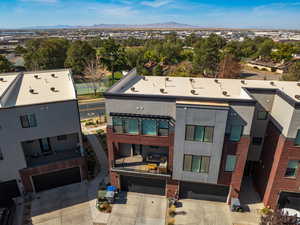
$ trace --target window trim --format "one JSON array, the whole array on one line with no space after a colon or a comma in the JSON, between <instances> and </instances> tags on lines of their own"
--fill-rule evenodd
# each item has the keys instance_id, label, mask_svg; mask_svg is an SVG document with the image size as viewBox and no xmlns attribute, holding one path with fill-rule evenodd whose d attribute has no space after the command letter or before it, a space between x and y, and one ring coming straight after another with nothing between
<instances>
[{"instance_id":1,"label":"window trim","mask_svg":"<svg viewBox=\"0 0 300 225\"><path fill-rule=\"evenodd\" d=\"M263 110L258 110L257 113L257 120L267 120L268 116L268 112ZM265 117L261 118L263 117L259 117L260 113L263 113L261 112L265 113Z\"/></svg>"},{"instance_id":2,"label":"window trim","mask_svg":"<svg viewBox=\"0 0 300 225\"><path fill-rule=\"evenodd\" d=\"M294 142L294 146L299 147L300 147L300 139L298 144L297 142L296 144L296 141L299 135L299 140L300 138L300 129L298 129L297 132Z\"/></svg>"},{"instance_id":3,"label":"window trim","mask_svg":"<svg viewBox=\"0 0 300 225\"><path fill-rule=\"evenodd\" d=\"M37 127L37 124L36 115L33 113L29 114L20 115L21 128L22 127L23 128L32 128Z\"/></svg>"},{"instance_id":4,"label":"window trim","mask_svg":"<svg viewBox=\"0 0 300 225\"><path fill-rule=\"evenodd\" d=\"M183 166L182 170L185 172L200 173L205 174L209 174L210 164L211 157L210 156L200 155L184 154L183 161ZM193 171L193 163L196 159L197 157L199 161L200 159L199 171ZM203 173L201 169L203 165L204 158L208 158L209 159L207 167L207 171L206 169ZM190 165L190 167L187 171L185 167L186 158L189 157L191 158Z\"/></svg>"},{"instance_id":5,"label":"window trim","mask_svg":"<svg viewBox=\"0 0 300 225\"><path fill-rule=\"evenodd\" d=\"M190 124L186 124L185 129L185 141L197 142L208 143L213 143L214 139L214 128L216 127L212 126L195 125ZM203 140L196 140L196 132L195 132L197 127L202 127L203 129L203 135L201 139ZM191 140L192 139L187 139L187 132L188 126L193 127L193 139ZM206 136L207 132L206 128L212 128L212 130L211 141L205 141Z\"/></svg>"},{"instance_id":6,"label":"window trim","mask_svg":"<svg viewBox=\"0 0 300 225\"><path fill-rule=\"evenodd\" d=\"M232 125L231 124L230 129L229 137L228 137L230 141L235 142L239 142L241 138L243 135L244 130L244 126L242 125ZM232 129L233 127L237 127L237 126L241 127L241 130L240 135L238 140L233 140L231 139Z\"/></svg>"},{"instance_id":7,"label":"window trim","mask_svg":"<svg viewBox=\"0 0 300 225\"><path fill-rule=\"evenodd\" d=\"M288 160L288 162L287 166L285 170L284 178L296 179L299 171L300 164L300 160L294 159L290 159L292 160ZM292 176L287 176L286 174L288 169L292 169L288 167L290 162L292 161L296 161L298 162L297 167L295 170L295 174Z\"/></svg>"},{"instance_id":8,"label":"window trim","mask_svg":"<svg viewBox=\"0 0 300 225\"><path fill-rule=\"evenodd\" d=\"M231 172L231 173L235 171L236 169L237 159L238 159L237 155L228 154L227 156L226 154L226 159L225 163L224 172ZM234 156L235 158L235 162L233 170L227 170L227 164L228 156Z\"/></svg>"}]
</instances>

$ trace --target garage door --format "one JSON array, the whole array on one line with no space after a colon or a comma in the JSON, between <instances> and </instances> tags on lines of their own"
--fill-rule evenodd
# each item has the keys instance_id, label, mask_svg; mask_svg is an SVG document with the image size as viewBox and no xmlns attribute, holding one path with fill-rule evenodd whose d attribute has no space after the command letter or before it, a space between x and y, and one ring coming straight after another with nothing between
<instances>
[{"instance_id":1,"label":"garage door","mask_svg":"<svg viewBox=\"0 0 300 225\"><path fill-rule=\"evenodd\" d=\"M278 207L281 208L289 208L294 209L300 211L300 193L285 192L281 192L280 195L278 202Z\"/></svg>"},{"instance_id":2,"label":"garage door","mask_svg":"<svg viewBox=\"0 0 300 225\"><path fill-rule=\"evenodd\" d=\"M5 205L8 201L9 203L11 199L12 198L20 196L20 192L18 187L17 182L16 180L10 180L12 181L8 181L0 183L0 206L1 204ZM5 193L6 194L1 194L1 193Z\"/></svg>"},{"instance_id":3,"label":"garage door","mask_svg":"<svg viewBox=\"0 0 300 225\"><path fill-rule=\"evenodd\" d=\"M156 179L139 177L127 176L121 176L121 189L124 191L134 192L150 194L161 195L165 195L165 187L166 183L165 180Z\"/></svg>"},{"instance_id":4,"label":"garage door","mask_svg":"<svg viewBox=\"0 0 300 225\"><path fill-rule=\"evenodd\" d=\"M81 182L80 172L80 168L78 167L74 167L76 168L73 168L62 170L55 172L45 174L34 176L32 178L36 193L41 191L50 189L74 183Z\"/></svg>"},{"instance_id":5,"label":"garage door","mask_svg":"<svg viewBox=\"0 0 300 225\"><path fill-rule=\"evenodd\" d=\"M229 189L229 187L225 186L209 184L200 183L182 182L180 188L180 198L195 199L209 200L216 201L226 201Z\"/></svg>"}]
</instances>

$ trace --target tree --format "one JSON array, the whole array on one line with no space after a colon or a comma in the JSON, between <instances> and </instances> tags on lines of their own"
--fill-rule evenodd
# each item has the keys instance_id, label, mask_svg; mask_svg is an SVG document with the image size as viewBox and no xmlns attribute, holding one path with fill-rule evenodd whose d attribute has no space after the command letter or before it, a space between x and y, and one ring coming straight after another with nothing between
<instances>
[{"instance_id":1,"label":"tree","mask_svg":"<svg viewBox=\"0 0 300 225\"><path fill-rule=\"evenodd\" d=\"M296 62L292 64L291 64L288 69L287 73L283 74L282 79L282 80L289 81L299 81L300 79L300 62Z\"/></svg>"},{"instance_id":2,"label":"tree","mask_svg":"<svg viewBox=\"0 0 300 225\"><path fill-rule=\"evenodd\" d=\"M277 62L288 61L292 59L293 49L294 51L293 45L284 43L278 43L276 47L276 51L272 52L271 56L273 60Z\"/></svg>"},{"instance_id":3,"label":"tree","mask_svg":"<svg viewBox=\"0 0 300 225\"><path fill-rule=\"evenodd\" d=\"M18 55L24 55L26 53L26 49L23 47L19 45L15 48L15 53Z\"/></svg>"},{"instance_id":4,"label":"tree","mask_svg":"<svg viewBox=\"0 0 300 225\"><path fill-rule=\"evenodd\" d=\"M258 56L262 58L264 60L269 60L271 57L272 50L274 46L274 42L272 40L268 39L266 40L262 43L259 45L258 52L257 51Z\"/></svg>"},{"instance_id":5,"label":"tree","mask_svg":"<svg viewBox=\"0 0 300 225\"><path fill-rule=\"evenodd\" d=\"M52 38L50 39L34 39L27 41L25 45L26 47L26 51L24 55L25 67L30 70L41 70L52 69L63 68L66 57L66 54L69 44L68 40L57 38Z\"/></svg>"},{"instance_id":6,"label":"tree","mask_svg":"<svg viewBox=\"0 0 300 225\"><path fill-rule=\"evenodd\" d=\"M208 76L215 76L218 70L218 66L220 61L220 49L224 47L226 43L225 40L218 36L219 35L212 34L206 39L201 40L195 45L194 52L193 67L194 73L201 73Z\"/></svg>"},{"instance_id":7,"label":"tree","mask_svg":"<svg viewBox=\"0 0 300 225\"><path fill-rule=\"evenodd\" d=\"M262 215L260 225L293 225L297 224L297 217L293 216L295 215L290 215L284 214L284 212L283 211L278 209L278 210L273 211L269 211L266 215Z\"/></svg>"},{"instance_id":8,"label":"tree","mask_svg":"<svg viewBox=\"0 0 300 225\"><path fill-rule=\"evenodd\" d=\"M1 55L0 56L0 73L10 72L13 71L13 67L12 63L7 60L6 57L5 57Z\"/></svg>"},{"instance_id":9,"label":"tree","mask_svg":"<svg viewBox=\"0 0 300 225\"><path fill-rule=\"evenodd\" d=\"M197 42L198 38L195 33L191 33L190 35L185 38L185 42L186 46L191 46L189 47L195 46L193 45Z\"/></svg>"},{"instance_id":10,"label":"tree","mask_svg":"<svg viewBox=\"0 0 300 225\"><path fill-rule=\"evenodd\" d=\"M143 63L144 59L143 57L144 53L144 49L142 48L127 48L125 51L125 55L127 63L128 68L131 69L135 68L138 64Z\"/></svg>"},{"instance_id":11,"label":"tree","mask_svg":"<svg viewBox=\"0 0 300 225\"><path fill-rule=\"evenodd\" d=\"M111 39L106 40L103 46L97 50L97 56L99 57L101 64L105 66L112 74L112 79L114 82L114 73L128 68L126 61L125 52L124 48L119 44L114 41L116 40L109 38Z\"/></svg>"},{"instance_id":12,"label":"tree","mask_svg":"<svg viewBox=\"0 0 300 225\"><path fill-rule=\"evenodd\" d=\"M226 54L221 61L219 66L219 70L218 77L221 78L237 78L240 76L241 68L240 61L232 55L230 54Z\"/></svg>"},{"instance_id":13,"label":"tree","mask_svg":"<svg viewBox=\"0 0 300 225\"><path fill-rule=\"evenodd\" d=\"M65 62L65 66L68 67L72 68L73 72L77 74L81 74L83 73L87 63L95 59L96 55L96 51L92 48L88 42L77 40L71 44L67 52L67 57Z\"/></svg>"},{"instance_id":14,"label":"tree","mask_svg":"<svg viewBox=\"0 0 300 225\"><path fill-rule=\"evenodd\" d=\"M99 61L98 59L92 59L91 61L87 62L84 72L84 77L88 80L91 87L94 91L94 95L96 95L98 86L97 84L103 79L106 73L105 69L100 66Z\"/></svg>"},{"instance_id":15,"label":"tree","mask_svg":"<svg viewBox=\"0 0 300 225\"><path fill-rule=\"evenodd\" d=\"M153 72L153 76L163 76L163 69L161 65L159 64L157 64L153 69L152 74Z\"/></svg>"}]
</instances>

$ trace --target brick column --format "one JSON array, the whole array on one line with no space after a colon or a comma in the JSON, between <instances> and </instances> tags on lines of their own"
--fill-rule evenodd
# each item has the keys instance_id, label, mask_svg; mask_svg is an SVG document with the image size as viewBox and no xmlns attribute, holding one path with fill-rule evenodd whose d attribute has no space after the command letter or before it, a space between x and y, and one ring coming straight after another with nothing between
<instances>
[{"instance_id":1,"label":"brick column","mask_svg":"<svg viewBox=\"0 0 300 225\"><path fill-rule=\"evenodd\" d=\"M170 178L168 180L167 178L166 185L166 197L170 198L174 198L178 197L179 193L179 183L180 185L179 181L173 180Z\"/></svg>"},{"instance_id":2,"label":"brick column","mask_svg":"<svg viewBox=\"0 0 300 225\"><path fill-rule=\"evenodd\" d=\"M235 169L231 177L230 188L229 199L228 203L229 203L231 198L233 197L238 199L240 191L243 178L244 170L247 158L250 141L250 138L247 136L242 136L240 142L237 143L236 149L236 153L237 159Z\"/></svg>"}]
</instances>

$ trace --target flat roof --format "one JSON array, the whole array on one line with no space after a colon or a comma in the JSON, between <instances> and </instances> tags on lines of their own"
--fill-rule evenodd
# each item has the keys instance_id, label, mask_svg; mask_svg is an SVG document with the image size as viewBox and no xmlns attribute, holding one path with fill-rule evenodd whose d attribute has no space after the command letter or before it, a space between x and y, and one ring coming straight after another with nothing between
<instances>
[{"instance_id":1,"label":"flat roof","mask_svg":"<svg viewBox=\"0 0 300 225\"><path fill-rule=\"evenodd\" d=\"M126 96L139 96L141 97L146 96L164 97L164 96L187 99L209 99L210 101L217 100L253 100L248 90L255 89L259 89L269 91L279 91L287 96L292 100L296 102L300 102L300 100L294 96L300 95L300 86L298 82L282 81L251 80L231 79L198 78L186 77L177 77L141 76L131 73L125 77L105 93L106 96L115 96L119 95Z\"/></svg>"},{"instance_id":2,"label":"flat roof","mask_svg":"<svg viewBox=\"0 0 300 225\"><path fill-rule=\"evenodd\" d=\"M1 108L46 103L57 102L61 101L74 100L76 99L76 95L70 70L68 69L64 69L60 70L53 70L43 71L29 72L10 74L0 74L0 94Z\"/></svg>"}]
</instances>

